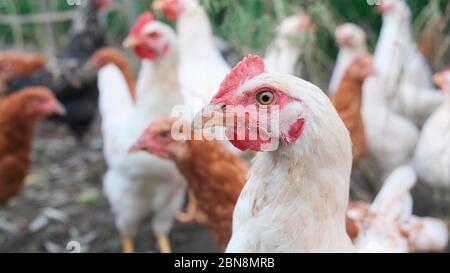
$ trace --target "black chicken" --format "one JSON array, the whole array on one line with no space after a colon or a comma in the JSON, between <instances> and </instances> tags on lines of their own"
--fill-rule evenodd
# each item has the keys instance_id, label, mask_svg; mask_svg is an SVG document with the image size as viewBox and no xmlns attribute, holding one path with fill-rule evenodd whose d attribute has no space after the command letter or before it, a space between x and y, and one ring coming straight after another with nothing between
<instances>
[{"instance_id":1,"label":"black chicken","mask_svg":"<svg viewBox=\"0 0 450 273\"><path fill-rule=\"evenodd\" d=\"M96 73L86 64L93 53L99 49L107 45L107 40L104 28L99 19L99 12L110 4L110 0L84 0L75 17L70 32L69 44L57 55L55 66L50 66L38 71L27 77L20 77L12 79L8 84L8 89L14 91L31 86L43 86L47 87L54 92L57 97L66 107L67 113L64 117L53 118L68 124L70 128L77 138L81 139L88 130L97 112L98 102L98 94Z\"/></svg>"}]
</instances>

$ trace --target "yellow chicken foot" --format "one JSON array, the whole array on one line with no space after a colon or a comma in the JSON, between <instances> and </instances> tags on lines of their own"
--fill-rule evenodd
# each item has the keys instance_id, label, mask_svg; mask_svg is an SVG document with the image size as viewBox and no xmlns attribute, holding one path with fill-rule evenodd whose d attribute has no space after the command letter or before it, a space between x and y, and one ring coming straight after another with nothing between
<instances>
[{"instance_id":1,"label":"yellow chicken foot","mask_svg":"<svg viewBox=\"0 0 450 273\"><path fill-rule=\"evenodd\" d=\"M133 239L129 236L122 235L122 245L123 253L134 253L134 244Z\"/></svg>"},{"instance_id":2,"label":"yellow chicken foot","mask_svg":"<svg viewBox=\"0 0 450 273\"><path fill-rule=\"evenodd\" d=\"M169 240L167 235L165 234L156 234L156 237L160 250L161 253L171 253L171 249Z\"/></svg>"},{"instance_id":3,"label":"yellow chicken foot","mask_svg":"<svg viewBox=\"0 0 450 273\"><path fill-rule=\"evenodd\" d=\"M187 223L192 222L197 219L197 201L192 191L189 191L189 199L187 209L188 210L184 213L180 213L176 215L176 219L179 221L183 223Z\"/></svg>"}]
</instances>

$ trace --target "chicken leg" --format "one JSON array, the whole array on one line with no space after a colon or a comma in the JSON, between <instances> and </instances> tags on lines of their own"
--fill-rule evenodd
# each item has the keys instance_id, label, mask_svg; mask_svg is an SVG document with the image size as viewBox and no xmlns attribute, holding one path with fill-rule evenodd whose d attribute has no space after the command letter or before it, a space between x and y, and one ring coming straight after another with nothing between
<instances>
[{"instance_id":1,"label":"chicken leg","mask_svg":"<svg viewBox=\"0 0 450 273\"><path fill-rule=\"evenodd\" d=\"M156 234L156 237L160 250L161 253L171 253L171 249L169 240L167 234L166 234L158 233L160 234Z\"/></svg>"},{"instance_id":2,"label":"chicken leg","mask_svg":"<svg viewBox=\"0 0 450 273\"><path fill-rule=\"evenodd\" d=\"M176 217L177 220L183 223L187 223L195 221L197 217L197 201L192 191L189 191L189 200L186 212L177 214Z\"/></svg>"},{"instance_id":3,"label":"chicken leg","mask_svg":"<svg viewBox=\"0 0 450 273\"><path fill-rule=\"evenodd\" d=\"M122 245L123 253L134 253L135 251L133 239L129 236L125 235L122 235Z\"/></svg>"}]
</instances>

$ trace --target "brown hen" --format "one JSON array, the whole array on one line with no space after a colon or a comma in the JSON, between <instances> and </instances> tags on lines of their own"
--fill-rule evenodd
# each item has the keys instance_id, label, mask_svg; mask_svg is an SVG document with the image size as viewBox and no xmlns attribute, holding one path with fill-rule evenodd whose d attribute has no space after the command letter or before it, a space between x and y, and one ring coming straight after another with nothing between
<instances>
[{"instance_id":1,"label":"brown hen","mask_svg":"<svg viewBox=\"0 0 450 273\"><path fill-rule=\"evenodd\" d=\"M46 62L45 57L39 54L28 53L17 51L6 51L0 53L0 95L7 91L7 85L8 81L14 77L26 76L31 75L35 71L40 69L45 66Z\"/></svg>"},{"instance_id":2,"label":"brown hen","mask_svg":"<svg viewBox=\"0 0 450 273\"><path fill-rule=\"evenodd\" d=\"M337 91L332 98L332 101L335 107L350 133L353 146L353 157L355 162L361 159L366 154L368 149L366 140L361 112L362 98L362 88L365 78L372 74L374 70L372 56L367 54L356 59L347 70L343 78Z\"/></svg>"},{"instance_id":3,"label":"brown hen","mask_svg":"<svg viewBox=\"0 0 450 273\"><path fill-rule=\"evenodd\" d=\"M0 104L0 205L6 204L9 199L18 193L23 186L30 162L30 153L33 131L34 126L37 120L55 114L64 114L65 110L61 104L56 99L50 90L43 88L28 88L13 94L4 99Z\"/></svg>"},{"instance_id":4,"label":"brown hen","mask_svg":"<svg viewBox=\"0 0 450 273\"><path fill-rule=\"evenodd\" d=\"M210 232L219 250L224 251L230 239L232 230L232 217L235 205L247 178L248 166L243 160L233 154L219 141L195 140L175 140L171 128L183 128L179 131L185 137L189 135L182 132L191 132L190 137L194 134L191 130L189 124L181 122L177 124L175 119L170 118L154 121L131 150L138 151L144 150L162 158L168 158L174 161L181 172L187 180L190 197L187 212L178 216L179 220L183 222L195 221L206 226Z\"/></svg>"}]
</instances>

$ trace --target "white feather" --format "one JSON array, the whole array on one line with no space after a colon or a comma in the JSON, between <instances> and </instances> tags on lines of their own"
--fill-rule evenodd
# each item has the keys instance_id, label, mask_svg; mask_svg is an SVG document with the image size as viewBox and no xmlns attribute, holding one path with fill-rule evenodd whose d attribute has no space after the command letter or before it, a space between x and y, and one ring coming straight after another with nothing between
<instances>
[{"instance_id":1,"label":"white feather","mask_svg":"<svg viewBox=\"0 0 450 273\"><path fill-rule=\"evenodd\" d=\"M99 83L101 112L103 121L102 128L104 139L104 153L108 163L108 169L103 180L104 191L111 205L116 217L116 226L123 235L134 236L138 229L139 223L151 212L155 213L153 220L153 233L168 234L172 226L175 214L180 211L184 197L185 187L184 181L173 163L146 153L128 153L130 148L154 119L170 115L173 107L182 103L182 99L179 89L177 67L178 59L175 35L171 28L155 21L152 26L169 37L173 44L169 52L153 61L143 60L137 84L137 94L136 103L130 107L131 98L125 96L127 90L123 77L119 77L116 69L112 69L108 66ZM114 72L107 75L106 71ZM109 78L111 75L118 78Z\"/></svg>"},{"instance_id":2,"label":"white feather","mask_svg":"<svg viewBox=\"0 0 450 273\"><path fill-rule=\"evenodd\" d=\"M249 80L240 87L238 94L268 84L290 96L300 100L302 102L292 103L280 113L281 122L292 122L292 118L305 118L305 128L301 137L293 144L282 143L276 151L259 153L256 157L248 180L241 194L235 209L233 219L233 233L226 252L346 252L353 251L353 247L345 229L345 213L348 205L349 183L352 162L351 143L348 131L329 100L319 88L307 82L288 75L266 73Z\"/></svg>"}]
</instances>

